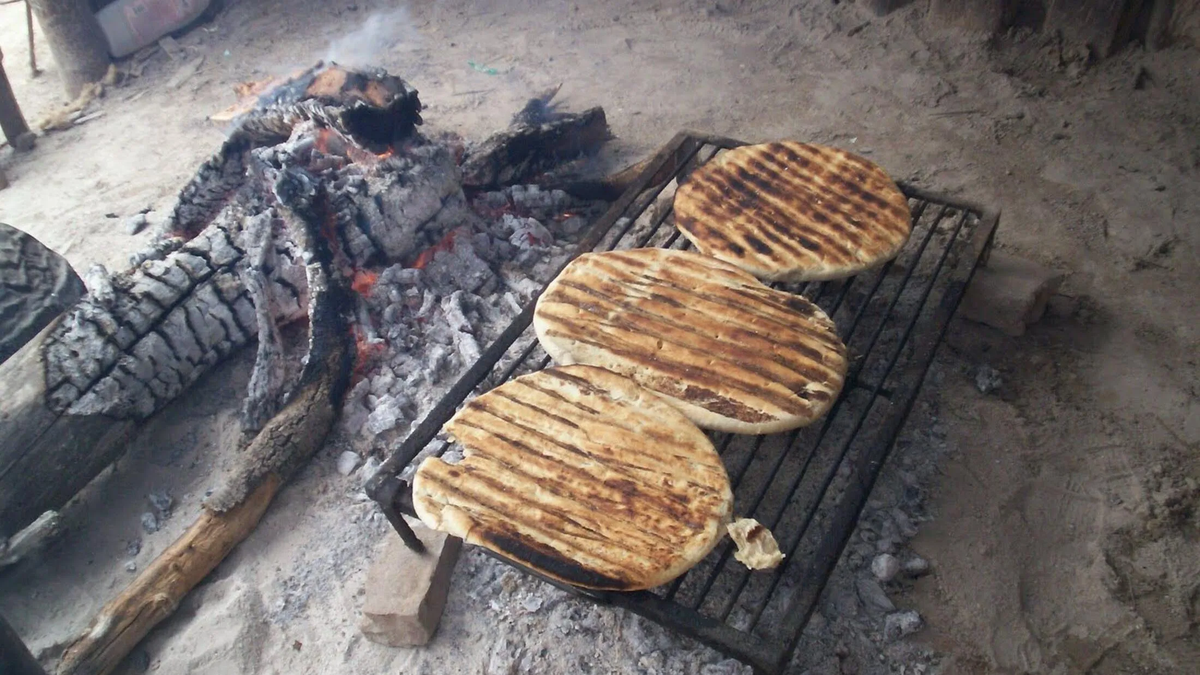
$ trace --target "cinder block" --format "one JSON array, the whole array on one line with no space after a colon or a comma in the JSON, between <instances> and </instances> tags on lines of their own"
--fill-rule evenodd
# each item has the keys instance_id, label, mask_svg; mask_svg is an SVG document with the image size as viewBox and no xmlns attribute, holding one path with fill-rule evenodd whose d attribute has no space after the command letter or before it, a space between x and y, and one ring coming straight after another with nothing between
<instances>
[{"instance_id":1,"label":"cinder block","mask_svg":"<svg viewBox=\"0 0 1200 675\"><path fill-rule=\"evenodd\" d=\"M395 648L427 645L435 632L446 604L452 573L461 549L462 540L427 528L410 518L409 523L426 548L425 553L417 554L409 550L394 531L389 531L381 552L368 570L365 599L359 628L369 640Z\"/></svg>"},{"instance_id":2,"label":"cinder block","mask_svg":"<svg viewBox=\"0 0 1200 675\"><path fill-rule=\"evenodd\" d=\"M1012 336L1023 335L1027 327L1040 319L1050 298L1058 289L1065 277L1063 273L1042 266L1032 261L999 252L992 252L987 265L977 270L959 308L960 315L967 319L994 327Z\"/></svg>"}]
</instances>

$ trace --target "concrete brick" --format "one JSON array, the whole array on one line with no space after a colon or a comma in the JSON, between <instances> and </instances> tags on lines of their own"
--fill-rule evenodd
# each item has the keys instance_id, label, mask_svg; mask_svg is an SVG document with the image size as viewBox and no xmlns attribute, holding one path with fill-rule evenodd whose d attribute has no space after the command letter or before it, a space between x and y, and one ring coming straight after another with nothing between
<instances>
[{"instance_id":1,"label":"concrete brick","mask_svg":"<svg viewBox=\"0 0 1200 675\"><path fill-rule=\"evenodd\" d=\"M1065 277L1063 273L1042 266L1026 259L993 251L986 267L979 268L965 294L958 313L967 319L994 327L1012 336L1023 335L1027 327L1040 319L1050 298L1058 289Z\"/></svg>"},{"instance_id":2,"label":"concrete brick","mask_svg":"<svg viewBox=\"0 0 1200 675\"><path fill-rule=\"evenodd\" d=\"M445 607L453 570L461 549L461 540L429 529L410 518L409 522L427 549L422 555L411 552L394 531L389 531L381 551L368 570L365 601L359 628L370 641L394 647L421 646L427 644L435 632Z\"/></svg>"}]
</instances>

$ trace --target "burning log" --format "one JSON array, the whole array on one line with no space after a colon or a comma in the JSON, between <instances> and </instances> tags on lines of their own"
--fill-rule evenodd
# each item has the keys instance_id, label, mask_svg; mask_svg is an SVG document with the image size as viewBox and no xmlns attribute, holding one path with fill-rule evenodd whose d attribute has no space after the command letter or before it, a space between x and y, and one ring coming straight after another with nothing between
<instances>
[{"instance_id":1,"label":"burning log","mask_svg":"<svg viewBox=\"0 0 1200 675\"><path fill-rule=\"evenodd\" d=\"M57 672L62 675L110 673L153 627L172 614L179 602L243 540L254 530L276 493L289 477L322 446L340 407L350 371L351 355L348 344L348 328L339 311L346 301L341 291L332 284L324 262L311 262L305 267L311 295L309 352L300 385L285 407L266 424L246 449L239 453L239 462L226 477L221 487L206 501L198 519L180 538L154 560L122 593L102 608L86 630L66 648ZM301 236L311 257L315 248L316 228Z\"/></svg>"},{"instance_id":2,"label":"burning log","mask_svg":"<svg viewBox=\"0 0 1200 675\"><path fill-rule=\"evenodd\" d=\"M510 128L492 135L467 151L462 165L463 183L468 189L491 190L510 185L524 183L568 160L594 153L611 135L603 108L595 107L580 113L564 113L556 110L552 100L558 91L557 87L529 101L516 116Z\"/></svg>"}]
</instances>

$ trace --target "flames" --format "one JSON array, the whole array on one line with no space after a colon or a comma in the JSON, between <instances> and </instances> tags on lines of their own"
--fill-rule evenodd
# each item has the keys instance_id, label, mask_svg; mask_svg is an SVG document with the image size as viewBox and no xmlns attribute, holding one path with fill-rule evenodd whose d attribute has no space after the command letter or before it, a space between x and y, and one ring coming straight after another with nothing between
<instances>
[{"instance_id":1,"label":"flames","mask_svg":"<svg viewBox=\"0 0 1200 675\"><path fill-rule=\"evenodd\" d=\"M352 163L373 166L395 155L395 149L389 146L383 152L377 153L363 148L334 129L327 127L320 127L317 131L313 143L314 149L325 155L340 157Z\"/></svg>"}]
</instances>

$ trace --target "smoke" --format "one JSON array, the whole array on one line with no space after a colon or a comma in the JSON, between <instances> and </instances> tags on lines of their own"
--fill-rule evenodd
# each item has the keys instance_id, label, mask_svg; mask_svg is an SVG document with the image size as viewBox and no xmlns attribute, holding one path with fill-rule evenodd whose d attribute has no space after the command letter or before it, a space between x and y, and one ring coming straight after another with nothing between
<instances>
[{"instance_id":1,"label":"smoke","mask_svg":"<svg viewBox=\"0 0 1200 675\"><path fill-rule=\"evenodd\" d=\"M401 43L413 42L418 38L418 34L410 19L407 9L401 6L387 11L376 12L367 17L362 26L348 34L332 40L324 58L325 62L335 62L342 65L354 68L383 65L384 58L387 53Z\"/></svg>"}]
</instances>

